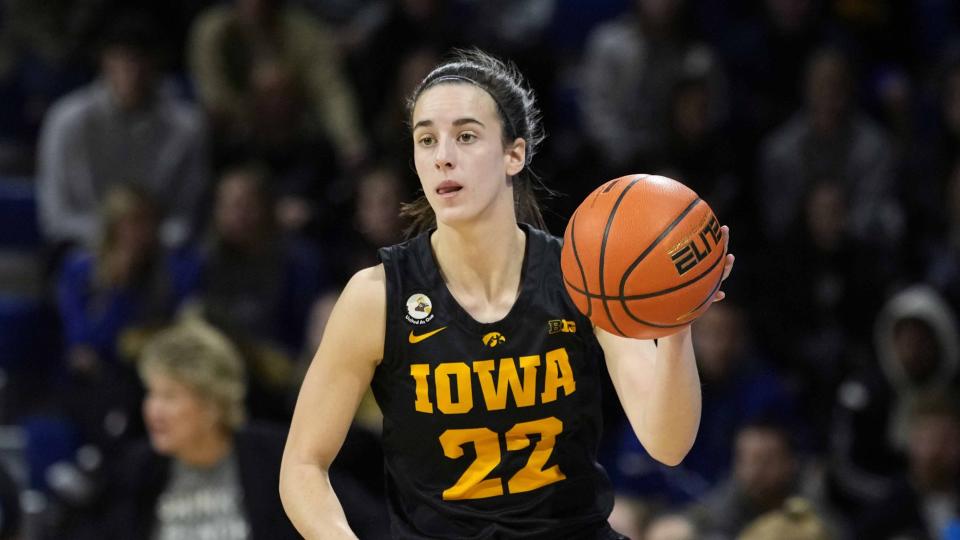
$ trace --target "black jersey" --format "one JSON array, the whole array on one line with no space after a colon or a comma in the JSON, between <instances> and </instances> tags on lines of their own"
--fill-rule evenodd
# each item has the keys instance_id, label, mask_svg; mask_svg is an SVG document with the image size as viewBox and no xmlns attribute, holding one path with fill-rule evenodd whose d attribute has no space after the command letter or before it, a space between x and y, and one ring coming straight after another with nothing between
<instances>
[{"instance_id":1,"label":"black jersey","mask_svg":"<svg viewBox=\"0 0 960 540\"><path fill-rule=\"evenodd\" d=\"M601 401L602 353L589 321L576 310L563 287L559 261L561 240L522 224L527 237L519 296L509 313L499 323L479 323L461 308L444 284L426 232L402 244L379 250L386 274L387 326L383 360L373 376L372 389L384 416L383 433L388 499L393 536L404 539L437 538L461 539L502 538L610 538L612 534L606 521L613 505L609 478L595 460L602 426Z\"/></svg>"}]
</instances>

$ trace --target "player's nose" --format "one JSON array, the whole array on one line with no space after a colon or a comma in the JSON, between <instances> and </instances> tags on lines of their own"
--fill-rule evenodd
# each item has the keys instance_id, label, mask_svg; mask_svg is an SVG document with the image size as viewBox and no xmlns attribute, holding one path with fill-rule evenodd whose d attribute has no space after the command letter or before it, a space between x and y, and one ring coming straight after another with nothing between
<instances>
[{"instance_id":1,"label":"player's nose","mask_svg":"<svg viewBox=\"0 0 960 540\"><path fill-rule=\"evenodd\" d=\"M439 170L454 168L455 149L453 141L448 139L439 141L436 146L435 159L435 167Z\"/></svg>"}]
</instances>

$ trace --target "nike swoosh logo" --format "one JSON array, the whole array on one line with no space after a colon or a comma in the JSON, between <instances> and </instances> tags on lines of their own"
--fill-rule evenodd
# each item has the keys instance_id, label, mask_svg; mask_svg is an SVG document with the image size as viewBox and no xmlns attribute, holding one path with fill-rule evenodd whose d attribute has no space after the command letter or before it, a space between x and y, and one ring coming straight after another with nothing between
<instances>
[{"instance_id":1,"label":"nike swoosh logo","mask_svg":"<svg viewBox=\"0 0 960 540\"><path fill-rule=\"evenodd\" d=\"M448 328L445 326L423 334L419 335L414 334L412 329L409 335L409 344L415 344L425 340L442 331Z\"/></svg>"}]
</instances>

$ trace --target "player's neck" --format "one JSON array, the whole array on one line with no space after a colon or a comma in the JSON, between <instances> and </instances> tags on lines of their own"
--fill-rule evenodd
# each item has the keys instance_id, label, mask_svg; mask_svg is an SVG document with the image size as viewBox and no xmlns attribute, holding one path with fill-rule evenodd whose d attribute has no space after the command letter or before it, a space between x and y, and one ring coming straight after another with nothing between
<instances>
[{"instance_id":1,"label":"player's neck","mask_svg":"<svg viewBox=\"0 0 960 540\"><path fill-rule=\"evenodd\" d=\"M511 306L519 290L526 242L526 235L517 225L515 220L491 220L481 225L454 228L441 225L431 238L431 243L442 274L449 290L465 309L471 312L470 305L502 304L508 299Z\"/></svg>"}]
</instances>

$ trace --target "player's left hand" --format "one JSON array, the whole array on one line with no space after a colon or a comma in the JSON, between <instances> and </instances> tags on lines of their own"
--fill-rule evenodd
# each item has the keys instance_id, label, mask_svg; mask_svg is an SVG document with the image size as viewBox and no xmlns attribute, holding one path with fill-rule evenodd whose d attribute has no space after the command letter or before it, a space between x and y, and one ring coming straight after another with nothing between
<instances>
[{"instance_id":1,"label":"player's left hand","mask_svg":"<svg viewBox=\"0 0 960 540\"><path fill-rule=\"evenodd\" d=\"M735 262L735 255L728 253L724 262L724 268L721 283L727 279L731 273ZM725 225L721 227L721 233L725 241L725 245L729 247L729 227ZM723 300L726 296L724 291L718 290L713 299L713 302L717 302Z\"/></svg>"}]
</instances>

